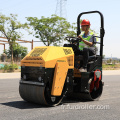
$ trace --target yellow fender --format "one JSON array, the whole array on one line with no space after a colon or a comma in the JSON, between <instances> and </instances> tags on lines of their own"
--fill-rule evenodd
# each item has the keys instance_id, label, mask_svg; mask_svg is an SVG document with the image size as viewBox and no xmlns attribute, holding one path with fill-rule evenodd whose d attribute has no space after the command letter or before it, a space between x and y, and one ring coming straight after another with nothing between
<instances>
[{"instance_id":1,"label":"yellow fender","mask_svg":"<svg viewBox=\"0 0 120 120\"><path fill-rule=\"evenodd\" d=\"M55 96L59 96L63 93L62 92L64 85L68 70L68 63L65 61L61 62L63 61L59 61L56 63L55 70L53 80L52 86L51 95Z\"/></svg>"}]
</instances>

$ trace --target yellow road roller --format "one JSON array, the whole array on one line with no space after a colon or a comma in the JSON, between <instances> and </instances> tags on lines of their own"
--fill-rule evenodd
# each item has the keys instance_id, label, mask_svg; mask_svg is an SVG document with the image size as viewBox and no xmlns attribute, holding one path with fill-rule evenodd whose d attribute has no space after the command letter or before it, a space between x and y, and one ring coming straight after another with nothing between
<instances>
[{"instance_id":1,"label":"yellow road roller","mask_svg":"<svg viewBox=\"0 0 120 120\"><path fill-rule=\"evenodd\" d=\"M104 21L102 13L98 11L92 11L88 12L84 12L78 15L77 22L77 36L81 34L80 25L80 17L84 14L97 13L101 16L101 21L100 36L94 36L100 38L100 42L95 43L100 45L100 53L99 55L89 56L89 60L87 66L87 72L80 72L78 67L76 67L80 65L84 62L83 56L79 54L79 46L80 38L74 37L66 37L66 39L71 43L67 44L66 44L62 47L54 46L50 46L36 47L27 55L21 60L21 78L19 86L19 92L21 97L26 101L27 101L44 105L53 106L55 106L59 104L65 96L69 98L75 98L87 100L98 100L101 95L103 90L102 73L102 63L103 47L104 27Z\"/></svg>"}]
</instances>

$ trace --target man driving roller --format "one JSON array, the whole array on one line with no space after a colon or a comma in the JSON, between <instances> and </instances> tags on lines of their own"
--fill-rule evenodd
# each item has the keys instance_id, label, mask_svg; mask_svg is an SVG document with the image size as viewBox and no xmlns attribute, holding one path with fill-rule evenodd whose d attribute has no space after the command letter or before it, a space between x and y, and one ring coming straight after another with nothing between
<instances>
[{"instance_id":1,"label":"man driving roller","mask_svg":"<svg viewBox=\"0 0 120 120\"><path fill-rule=\"evenodd\" d=\"M82 72L86 72L87 70L87 65L89 56L95 55L96 53L96 49L95 45L96 39L94 36L94 33L89 31L90 27L90 21L86 19L84 19L83 21L82 19L81 26L83 32L84 30L84 34L80 36L79 34L78 38L81 38L81 42L79 42L79 46L80 52L83 56L83 66L79 69L81 73Z\"/></svg>"}]
</instances>

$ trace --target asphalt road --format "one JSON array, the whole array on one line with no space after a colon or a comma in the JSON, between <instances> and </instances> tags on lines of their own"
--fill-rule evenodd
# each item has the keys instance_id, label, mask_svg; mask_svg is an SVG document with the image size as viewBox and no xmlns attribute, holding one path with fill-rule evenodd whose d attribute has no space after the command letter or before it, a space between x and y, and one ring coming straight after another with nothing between
<instances>
[{"instance_id":1,"label":"asphalt road","mask_svg":"<svg viewBox=\"0 0 120 120\"><path fill-rule=\"evenodd\" d=\"M78 100L69 100L65 98L62 103L61 105L54 107L45 107L40 105L29 103L24 101L20 98L18 89L19 85L19 78L8 79L1 79L1 76L0 79L0 120L83 120L81 119L88 120L120 120L120 75L104 75L103 78L104 83L105 81L104 89L103 93L99 101L85 102Z\"/></svg>"}]
</instances>

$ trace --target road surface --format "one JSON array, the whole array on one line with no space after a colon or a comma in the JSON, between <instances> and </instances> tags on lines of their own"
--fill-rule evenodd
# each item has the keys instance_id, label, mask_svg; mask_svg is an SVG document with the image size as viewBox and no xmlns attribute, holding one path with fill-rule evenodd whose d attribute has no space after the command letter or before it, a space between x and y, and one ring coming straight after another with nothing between
<instances>
[{"instance_id":1,"label":"road surface","mask_svg":"<svg viewBox=\"0 0 120 120\"><path fill-rule=\"evenodd\" d=\"M114 71L114 73L110 71L104 71L103 74L103 80L105 84L103 93L99 101L85 102L78 100L69 100L65 98L62 103L61 105L54 107L46 107L39 105L30 103L23 101L19 95L18 87L19 88L20 73L11 73L13 74L5 73L0 73L0 120L83 120L81 119L88 120L119 120L120 118L120 71Z\"/></svg>"}]
</instances>

